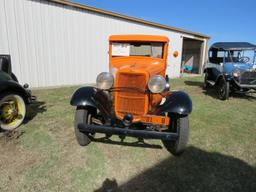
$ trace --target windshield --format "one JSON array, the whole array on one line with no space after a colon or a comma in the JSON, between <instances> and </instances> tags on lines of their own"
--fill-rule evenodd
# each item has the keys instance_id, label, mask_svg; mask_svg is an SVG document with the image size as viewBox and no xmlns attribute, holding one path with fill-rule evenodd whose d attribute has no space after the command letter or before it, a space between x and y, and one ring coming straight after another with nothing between
<instances>
[{"instance_id":1,"label":"windshield","mask_svg":"<svg viewBox=\"0 0 256 192\"><path fill-rule=\"evenodd\" d=\"M225 62L242 63L250 63L255 64L255 55L256 51L254 50L236 50L232 51L227 51L225 55Z\"/></svg>"},{"instance_id":2,"label":"windshield","mask_svg":"<svg viewBox=\"0 0 256 192\"><path fill-rule=\"evenodd\" d=\"M115 57L134 56L140 56L158 58L163 58L164 43L158 42L151 43L145 42L113 42L112 45L112 56Z\"/></svg>"}]
</instances>

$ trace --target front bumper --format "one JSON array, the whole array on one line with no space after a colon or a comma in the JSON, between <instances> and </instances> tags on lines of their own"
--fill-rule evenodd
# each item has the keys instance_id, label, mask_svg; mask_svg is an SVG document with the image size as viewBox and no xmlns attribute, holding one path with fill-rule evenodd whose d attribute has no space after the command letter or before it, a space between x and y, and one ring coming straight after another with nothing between
<instances>
[{"instance_id":1,"label":"front bumper","mask_svg":"<svg viewBox=\"0 0 256 192\"><path fill-rule=\"evenodd\" d=\"M256 84L242 84L235 80L234 79L235 84L239 87L242 88L255 89L256 88Z\"/></svg>"},{"instance_id":2,"label":"front bumper","mask_svg":"<svg viewBox=\"0 0 256 192\"><path fill-rule=\"evenodd\" d=\"M234 78L235 82L236 83L238 87L243 88L250 88L248 89L252 88L255 89L256 87L256 71L246 71L242 73L240 77L236 78Z\"/></svg>"},{"instance_id":3,"label":"front bumper","mask_svg":"<svg viewBox=\"0 0 256 192\"><path fill-rule=\"evenodd\" d=\"M178 136L178 134L176 133L166 132L162 132L147 130L138 130L126 128L122 128L114 127L103 125L92 125L84 124L80 123L79 125L78 123L78 128L81 132L88 133L103 133L113 135L129 136L133 137L149 139L153 139L170 140L177 140Z\"/></svg>"}]
</instances>

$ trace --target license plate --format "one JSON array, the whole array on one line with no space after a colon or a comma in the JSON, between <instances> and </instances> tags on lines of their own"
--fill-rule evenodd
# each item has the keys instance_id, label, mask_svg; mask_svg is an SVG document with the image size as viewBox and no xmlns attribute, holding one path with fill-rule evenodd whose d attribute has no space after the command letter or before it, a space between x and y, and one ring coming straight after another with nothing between
<instances>
[{"instance_id":1,"label":"license plate","mask_svg":"<svg viewBox=\"0 0 256 192\"><path fill-rule=\"evenodd\" d=\"M144 115L141 119L142 122L152 124L167 125L169 125L170 119L169 117L163 116L147 115L145 117Z\"/></svg>"}]
</instances>

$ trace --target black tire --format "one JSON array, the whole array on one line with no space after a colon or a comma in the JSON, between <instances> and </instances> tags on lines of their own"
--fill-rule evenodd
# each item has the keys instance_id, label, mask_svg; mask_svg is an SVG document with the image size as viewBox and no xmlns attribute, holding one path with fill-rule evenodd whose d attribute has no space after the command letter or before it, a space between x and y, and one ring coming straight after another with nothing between
<instances>
[{"instance_id":1,"label":"black tire","mask_svg":"<svg viewBox=\"0 0 256 192\"><path fill-rule=\"evenodd\" d=\"M185 150L188 142L189 134L189 116L185 116L181 117L171 117L171 122L169 126L169 131L178 133L178 139L174 141L170 141L162 140L163 143L167 150L172 154L176 156L178 156L182 154Z\"/></svg>"},{"instance_id":2,"label":"black tire","mask_svg":"<svg viewBox=\"0 0 256 192\"><path fill-rule=\"evenodd\" d=\"M218 95L219 99L224 100L225 100L229 99L230 87L230 86L229 82L222 78L222 80L221 78L218 84Z\"/></svg>"},{"instance_id":3,"label":"black tire","mask_svg":"<svg viewBox=\"0 0 256 192\"><path fill-rule=\"evenodd\" d=\"M209 88L209 83L207 81L208 77L208 73L206 71L204 74L204 78L203 89L206 90Z\"/></svg>"},{"instance_id":4,"label":"black tire","mask_svg":"<svg viewBox=\"0 0 256 192\"><path fill-rule=\"evenodd\" d=\"M85 133L81 132L78 128L78 124L81 123L87 124L91 124L91 118L93 114L91 110L86 109L82 108L77 108L76 111L75 115L75 119L74 126L76 139L79 145L84 146L88 145L91 141L90 137L93 136L89 133Z\"/></svg>"}]
</instances>

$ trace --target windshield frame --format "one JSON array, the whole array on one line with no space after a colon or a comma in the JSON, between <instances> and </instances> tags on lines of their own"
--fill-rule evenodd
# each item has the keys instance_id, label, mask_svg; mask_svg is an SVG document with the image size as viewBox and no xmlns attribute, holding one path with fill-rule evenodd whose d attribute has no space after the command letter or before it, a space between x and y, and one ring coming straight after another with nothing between
<instances>
[{"instance_id":1,"label":"windshield frame","mask_svg":"<svg viewBox=\"0 0 256 192\"><path fill-rule=\"evenodd\" d=\"M110 41L109 46L109 54L110 58L118 58L133 57L137 57L146 58L157 59L166 60L167 56L167 44L166 42L158 41ZM161 57L154 57L150 55L151 56L139 55L134 55L124 56L126 55L122 56L121 55L119 56L113 56L112 49L112 47L113 43L128 44L138 44L138 43L147 45L150 44L162 44L162 53ZM152 49L152 46L151 47Z\"/></svg>"}]
</instances>

